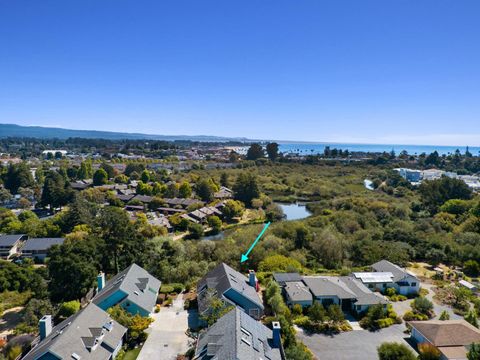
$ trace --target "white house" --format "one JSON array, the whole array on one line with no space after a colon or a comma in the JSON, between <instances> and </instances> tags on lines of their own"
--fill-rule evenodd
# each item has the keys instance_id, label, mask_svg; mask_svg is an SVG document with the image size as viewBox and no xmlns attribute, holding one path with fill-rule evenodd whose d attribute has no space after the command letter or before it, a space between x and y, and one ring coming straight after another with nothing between
<instances>
[{"instance_id":1,"label":"white house","mask_svg":"<svg viewBox=\"0 0 480 360\"><path fill-rule=\"evenodd\" d=\"M409 295L418 294L420 287L420 280L412 273L386 260L381 260L371 266L375 273L383 273L378 277L387 277L387 273L391 273L393 275L391 278L392 281L391 286L396 289L397 293L403 295ZM372 289L377 287L376 283L368 283L365 285ZM383 289L384 283L380 282L380 284ZM386 287L384 288L388 287L388 282Z\"/></svg>"}]
</instances>

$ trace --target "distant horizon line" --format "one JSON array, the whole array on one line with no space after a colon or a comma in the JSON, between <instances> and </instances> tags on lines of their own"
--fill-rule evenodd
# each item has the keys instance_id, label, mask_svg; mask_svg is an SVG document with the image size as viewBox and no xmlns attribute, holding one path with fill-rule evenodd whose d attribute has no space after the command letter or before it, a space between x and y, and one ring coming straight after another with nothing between
<instances>
[{"instance_id":1,"label":"distant horizon line","mask_svg":"<svg viewBox=\"0 0 480 360\"><path fill-rule=\"evenodd\" d=\"M139 132L104 130L82 129L68 128L60 126L50 125L23 125L12 123L6 123L0 122L0 125L12 125L25 128L38 128L49 129L49 128L68 131L99 132L103 133L122 134L134 136L147 136L170 137L211 138L226 139L230 141L249 142L276 142L280 144L316 144L328 146L335 145L372 145L392 147L392 151L396 147L404 146L413 147L411 146L424 147L455 148L480 148L480 146L464 144L465 145L442 145L438 144L404 143L375 142L347 141L337 141L339 140L327 141L299 140L258 139L250 138L243 136L206 135L202 134L193 135L181 134L162 134ZM102 137L98 137L97 139L102 139ZM153 140L149 139L145 138L145 140ZM215 142L212 140L208 142ZM141 140L140 138L135 140Z\"/></svg>"}]
</instances>

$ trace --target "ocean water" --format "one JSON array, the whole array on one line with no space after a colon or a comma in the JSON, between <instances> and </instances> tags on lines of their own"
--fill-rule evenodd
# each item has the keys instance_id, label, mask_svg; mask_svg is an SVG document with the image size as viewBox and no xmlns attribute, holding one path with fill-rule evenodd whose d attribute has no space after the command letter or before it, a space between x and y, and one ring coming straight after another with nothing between
<instances>
[{"instance_id":1,"label":"ocean water","mask_svg":"<svg viewBox=\"0 0 480 360\"><path fill-rule=\"evenodd\" d=\"M348 150L352 152L391 152L393 149L397 155L402 151L405 150L412 155L424 153L429 154L436 150L440 155L452 153L459 149L462 154L465 153L466 147L450 146L417 145L403 145L381 144L360 144L338 143L279 143L279 151L285 153L296 153L302 155L323 154L325 147L329 145L331 149L335 148L344 150ZM469 151L475 156L480 156L480 147L476 146L469 146Z\"/></svg>"}]
</instances>

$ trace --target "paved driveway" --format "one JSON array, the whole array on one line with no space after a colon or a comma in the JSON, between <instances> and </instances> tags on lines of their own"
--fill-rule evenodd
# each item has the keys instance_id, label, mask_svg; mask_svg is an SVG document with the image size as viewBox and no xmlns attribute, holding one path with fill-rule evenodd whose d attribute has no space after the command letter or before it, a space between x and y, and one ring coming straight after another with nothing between
<instances>
[{"instance_id":1,"label":"paved driveway","mask_svg":"<svg viewBox=\"0 0 480 360\"><path fill-rule=\"evenodd\" d=\"M183 309L184 300L181 294L174 301L171 307L162 307L160 312L152 315L155 320L147 331L149 335L137 359L138 360L174 360L178 354L183 354L189 349L189 339L185 334L188 327L188 312Z\"/></svg>"},{"instance_id":2,"label":"paved driveway","mask_svg":"<svg viewBox=\"0 0 480 360\"><path fill-rule=\"evenodd\" d=\"M332 336L317 334L309 335L297 329L297 338L305 343L318 359L323 360L378 360L377 349L383 342L399 342L411 347L405 340L410 336L403 332L406 328L402 323L376 332L372 332L365 330L351 331Z\"/></svg>"}]
</instances>

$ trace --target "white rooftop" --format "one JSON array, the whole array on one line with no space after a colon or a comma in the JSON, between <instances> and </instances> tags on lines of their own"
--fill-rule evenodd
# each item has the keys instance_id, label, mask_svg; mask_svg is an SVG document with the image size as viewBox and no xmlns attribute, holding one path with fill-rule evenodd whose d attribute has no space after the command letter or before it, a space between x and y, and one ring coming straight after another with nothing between
<instances>
[{"instance_id":1,"label":"white rooftop","mask_svg":"<svg viewBox=\"0 0 480 360\"><path fill-rule=\"evenodd\" d=\"M353 274L355 278L359 279L364 283L382 283L393 282L393 280L392 280L394 276L391 272L355 272Z\"/></svg>"}]
</instances>

